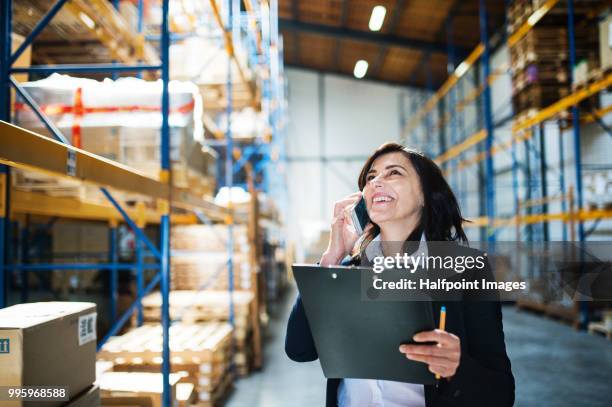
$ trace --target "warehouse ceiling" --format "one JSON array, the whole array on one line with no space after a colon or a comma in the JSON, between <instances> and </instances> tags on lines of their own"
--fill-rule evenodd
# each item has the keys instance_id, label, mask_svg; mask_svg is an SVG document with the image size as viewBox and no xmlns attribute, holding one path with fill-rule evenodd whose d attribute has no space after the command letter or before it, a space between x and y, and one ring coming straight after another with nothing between
<instances>
[{"instance_id":1,"label":"warehouse ceiling","mask_svg":"<svg viewBox=\"0 0 612 407\"><path fill-rule=\"evenodd\" d=\"M364 79L368 79L396 84L426 88L429 80L433 89L437 88L447 77L447 56L449 49L447 27L451 28L455 62L459 63L479 42L479 0L279 0L279 25L284 41L284 60L286 66L295 67L352 76L356 61L362 59L368 61L369 67ZM498 31L504 20L504 1L492 0L487 2L490 32ZM368 24L373 7L378 5L386 6L386 14L382 28L377 32L369 31Z\"/></svg>"}]
</instances>

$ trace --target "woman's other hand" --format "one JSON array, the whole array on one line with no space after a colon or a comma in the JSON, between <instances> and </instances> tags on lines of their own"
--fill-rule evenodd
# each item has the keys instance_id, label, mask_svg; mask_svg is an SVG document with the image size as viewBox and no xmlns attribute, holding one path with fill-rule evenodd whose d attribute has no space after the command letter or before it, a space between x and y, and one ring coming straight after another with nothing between
<instances>
[{"instance_id":1,"label":"woman's other hand","mask_svg":"<svg viewBox=\"0 0 612 407\"><path fill-rule=\"evenodd\" d=\"M399 349L408 359L421 362L428 364L429 370L434 373L449 380L455 373L459 365L461 353L460 341L459 337L448 332L437 329L436 330L417 333L413 338L415 342L437 342L437 344L431 345L407 344L401 345Z\"/></svg>"},{"instance_id":2,"label":"woman's other hand","mask_svg":"<svg viewBox=\"0 0 612 407\"><path fill-rule=\"evenodd\" d=\"M353 207L358 203L362 196L361 191L350 195L339 201L335 202L334 206L334 210L329 244L327 249L323 255L320 262L321 266L337 265L345 256L351 252L359 237L353 227L350 213Z\"/></svg>"}]
</instances>

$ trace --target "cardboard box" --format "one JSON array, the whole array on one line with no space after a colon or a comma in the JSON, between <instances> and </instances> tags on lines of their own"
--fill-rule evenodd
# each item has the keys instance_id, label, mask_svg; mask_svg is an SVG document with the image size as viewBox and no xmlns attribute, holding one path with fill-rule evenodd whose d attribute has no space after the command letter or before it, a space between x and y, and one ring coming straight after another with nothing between
<instances>
[{"instance_id":1,"label":"cardboard box","mask_svg":"<svg viewBox=\"0 0 612 407\"><path fill-rule=\"evenodd\" d=\"M0 310L0 383L5 386L67 386L71 396L79 394L91 386L95 379L96 335L96 307L95 303L73 302L40 302L15 305ZM45 406L52 407L63 405L65 402L45 402ZM15 406L31 404L16 402L11 404Z\"/></svg>"},{"instance_id":2,"label":"cardboard box","mask_svg":"<svg viewBox=\"0 0 612 407\"><path fill-rule=\"evenodd\" d=\"M101 392L101 405L141 406L144 407L162 407L162 402L163 389L162 380L162 373L120 372L104 372L98 381ZM170 374L171 398L171 406L178 407L178 402L176 398L176 385L182 377L177 374Z\"/></svg>"},{"instance_id":3,"label":"cardboard box","mask_svg":"<svg viewBox=\"0 0 612 407\"><path fill-rule=\"evenodd\" d=\"M98 385L92 385L89 389L82 393L78 395L73 399L66 405L63 407L99 407L101 402L100 399L100 390Z\"/></svg>"}]
</instances>

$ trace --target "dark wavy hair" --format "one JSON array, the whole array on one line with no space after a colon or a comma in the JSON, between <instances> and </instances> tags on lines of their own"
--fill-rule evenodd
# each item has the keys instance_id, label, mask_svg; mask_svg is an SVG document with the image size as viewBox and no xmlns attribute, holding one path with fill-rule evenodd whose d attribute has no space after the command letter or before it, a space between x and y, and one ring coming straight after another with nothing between
<instances>
[{"instance_id":1,"label":"dark wavy hair","mask_svg":"<svg viewBox=\"0 0 612 407\"><path fill-rule=\"evenodd\" d=\"M424 199L424 205L420 221L418 225L408 238L407 241L419 240L422 233L425 232L425 238L429 241L458 241L467 243L467 238L461 224L466 221L461 214L460 208L455 196L437 164L422 153L393 142L389 142L380 146L367 160L362 168L358 180L359 188L362 192L367 182L367 174L375 160L384 155L398 152L403 154L410 162L415 170L420 182ZM360 245L360 251L363 251L369 242L380 233L380 227L372 222L373 227L366 234L363 238Z\"/></svg>"}]
</instances>

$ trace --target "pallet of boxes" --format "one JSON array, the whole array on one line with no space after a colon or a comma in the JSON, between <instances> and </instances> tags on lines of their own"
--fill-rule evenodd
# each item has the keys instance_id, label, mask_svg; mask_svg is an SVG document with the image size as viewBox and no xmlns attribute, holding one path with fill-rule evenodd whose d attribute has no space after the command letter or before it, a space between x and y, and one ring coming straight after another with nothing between
<instances>
[{"instance_id":1,"label":"pallet of boxes","mask_svg":"<svg viewBox=\"0 0 612 407\"><path fill-rule=\"evenodd\" d=\"M172 290L169 296L171 325L170 332L170 358L173 381L173 396L179 404L194 403L202 407L220 405L231 390L235 372L241 375L247 374L252 366L255 352L254 327L258 322L254 299L251 270L248 266L248 241L246 237L246 227L238 226L234 228L235 247L234 264L233 319L234 327L228 323L230 319L230 301L226 246L227 226L194 225L190 226L177 226L172 229L171 284ZM111 338L102 348L98 355L99 363L106 363L108 370L103 376L118 388L109 395L109 399L125 397L125 392L120 390L121 386L146 389L147 383L159 382L162 360L162 336L160 322L162 297L158 291L142 298L143 316L143 325L135 328L123 335ZM186 384L192 385L193 394L189 395L189 389L180 388ZM137 325L136 313L132 322ZM132 379L132 385L125 384Z\"/></svg>"},{"instance_id":2,"label":"pallet of boxes","mask_svg":"<svg viewBox=\"0 0 612 407\"><path fill-rule=\"evenodd\" d=\"M567 25L567 7L562 2L552 9L517 42L510 49L510 61L512 76L512 97L513 109L518 121L534 116L540 110L553 104L570 93L569 50L569 41ZM575 11L576 17L575 35L576 65L572 72L575 84L586 83L590 70L594 70L599 64L598 32L596 24L587 24L590 7L577 7ZM509 35L515 33L522 25L527 24L529 18L543 3L539 0L516 0L509 5L508 22ZM590 99L583 103L592 103L594 108L595 101ZM599 1L591 1L590 4L595 5Z\"/></svg>"},{"instance_id":3,"label":"pallet of boxes","mask_svg":"<svg viewBox=\"0 0 612 407\"><path fill-rule=\"evenodd\" d=\"M100 390L96 382L95 360L96 356L96 305L92 303L68 302L41 302L14 305L0 310L0 383L3 387L1 406L47 406L92 407L100 405ZM21 392L27 392L25 397L20 397Z\"/></svg>"},{"instance_id":4,"label":"pallet of boxes","mask_svg":"<svg viewBox=\"0 0 612 407\"><path fill-rule=\"evenodd\" d=\"M192 323L230 321L230 304L227 242L228 232L226 225L189 225L172 228L171 243L172 247L171 270L170 314L172 319ZM234 250L233 259L233 292L232 296L235 350L234 361L237 373L242 376L246 375L255 367L259 367L261 358L261 344L257 297L257 274L252 263L248 235L248 228L244 225L235 225L233 229ZM147 322L159 321L161 302L160 293L153 293L143 299L144 319Z\"/></svg>"},{"instance_id":5,"label":"pallet of boxes","mask_svg":"<svg viewBox=\"0 0 612 407\"><path fill-rule=\"evenodd\" d=\"M161 170L161 83L134 78L120 78L114 81L109 79L102 81L54 74L45 79L24 83L23 86L61 132L71 145L128 166L151 178L159 179ZM189 82L172 81L169 86L170 100L170 156L173 186L189 189L192 194L200 196L210 195L215 187L216 153L204 145L203 125L201 119L201 97L197 86ZM98 187L82 183L78 180L54 177L33 171L20 169L13 172L13 186L18 189L78 199L98 203L108 203ZM15 108L15 124L43 136L53 138L34 113L27 108L24 102L18 99ZM113 196L125 202L142 202L146 207L155 208L156 202L150 198L113 190Z\"/></svg>"}]
</instances>

